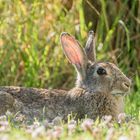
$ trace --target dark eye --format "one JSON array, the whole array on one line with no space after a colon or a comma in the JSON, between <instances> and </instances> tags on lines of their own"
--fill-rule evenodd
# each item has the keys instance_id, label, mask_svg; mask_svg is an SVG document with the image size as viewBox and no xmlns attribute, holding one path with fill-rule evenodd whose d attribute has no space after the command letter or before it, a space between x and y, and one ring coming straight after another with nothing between
<instances>
[{"instance_id":1,"label":"dark eye","mask_svg":"<svg viewBox=\"0 0 140 140\"><path fill-rule=\"evenodd\" d=\"M99 67L97 71L98 74L101 75L106 75L107 73L105 69L101 67Z\"/></svg>"}]
</instances>

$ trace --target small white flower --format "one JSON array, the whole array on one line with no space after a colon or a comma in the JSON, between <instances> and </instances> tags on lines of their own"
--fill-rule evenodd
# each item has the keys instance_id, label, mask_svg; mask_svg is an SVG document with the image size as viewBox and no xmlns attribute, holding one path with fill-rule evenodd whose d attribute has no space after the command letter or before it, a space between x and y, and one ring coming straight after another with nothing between
<instances>
[{"instance_id":1,"label":"small white flower","mask_svg":"<svg viewBox=\"0 0 140 140\"><path fill-rule=\"evenodd\" d=\"M125 122L126 116L126 114L124 113L120 113L118 116L118 123L122 123Z\"/></svg>"},{"instance_id":2,"label":"small white flower","mask_svg":"<svg viewBox=\"0 0 140 140\"><path fill-rule=\"evenodd\" d=\"M103 122L106 124L110 123L112 119L112 116L110 115L106 115L102 117Z\"/></svg>"},{"instance_id":3,"label":"small white flower","mask_svg":"<svg viewBox=\"0 0 140 140\"><path fill-rule=\"evenodd\" d=\"M126 136L121 136L117 139L120 140L128 140L130 139Z\"/></svg>"},{"instance_id":4,"label":"small white flower","mask_svg":"<svg viewBox=\"0 0 140 140\"><path fill-rule=\"evenodd\" d=\"M44 126L41 126L37 128L33 131L32 132L32 137L35 138L35 137L43 135L45 133L45 129Z\"/></svg>"},{"instance_id":5,"label":"small white flower","mask_svg":"<svg viewBox=\"0 0 140 140\"><path fill-rule=\"evenodd\" d=\"M81 125L82 129L86 131L87 130L91 129L93 124L93 120L89 119L86 119L86 121L85 119Z\"/></svg>"}]
</instances>

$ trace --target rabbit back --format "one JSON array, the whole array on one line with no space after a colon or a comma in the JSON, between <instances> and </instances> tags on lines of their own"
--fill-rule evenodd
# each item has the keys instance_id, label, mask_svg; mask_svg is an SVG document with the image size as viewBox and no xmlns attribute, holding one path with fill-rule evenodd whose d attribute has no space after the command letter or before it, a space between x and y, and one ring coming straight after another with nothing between
<instances>
[{"instance_id":1,"label":"rabbit back","mask_svg":"<svg viewBox=\"0 0 140 140\"><path fill-rule=\"evenodd\" d=\"M40 118L44 115L51 119L55 117L52 116L55 116L55 109L56 105L58 107L62 105L64 101L66 95L66 91L62 90L52 90L44 89L30 88L18 87L11 86L7 86L3 87L0 87L0 99L2 108L0 111L1 116L3 114L8 110L14 112L18 112L18 111L26 116L30 119L35 118L33 117Z\"/></svg>"},{"instance_id":2,"label":"rabbit back","mask_svg":"<svg viewBox=\"0 0 140 140\"><path fill-rule=\"evenodd\" d=\"M8 101L8 99L11 101L9 105L5 110L1 110L1 112L0 113L6 111L6 109L11 108L9 109L16 113L17 111L21 112L19 113L24 115L26 120L31 121L35 118L40 119L46 118L51 121L52 120L58 116L62 118L63 120L67 120L67 118L69 114L73 114L76 120L77 119L81 119L85 117L86 116L95 120L98 116L100 118L105 115L112 115L115 119L119 113L118 106L118 102L116 98L107 93L95 92L96 93L90 92L89 92L81 88L74 88L69 91L59 90L54 90L40 89L32 88L10 87L1 87L0 90L0 97L4 96L3 95L3 94L7 94L5 98L8 98L4 101Z\"/></svg>"},{"instance_id":3,"label":"rabbit back","mask_svg":"<svg viewBox=\"0 0 140 140\"><path fill-rule=\"evenodd\" d=\"M43 119L44 117L51 121L52 120L58 116L62 118L63 120L67 120L67 116L72 113L75 114L77 119L82 117L84 115L83 108L83 98L81 98L82 92L81 90L77 89L76 89L72 92L76 95L75 98L70 95L73 95L69 92L64 90L59 90L55 89L51 90L45 89L29 88L19 87L9 86L5 86L7 87L0 87L0 98L4 95L2 94L6 94L6 97L4 98L9 98L10 102L10 104L8 103L8 99L1 101L6 103L3 105L9 104L10 107L4 108L4 110L2 110L1 109L0 114L3 114L8 110L15 113L20 112L18 113L24 115L26 120L32 121L35 118L39 119ZM11 97L12 99L12 100L10 99Z\"/></svg>"}]
</instances>

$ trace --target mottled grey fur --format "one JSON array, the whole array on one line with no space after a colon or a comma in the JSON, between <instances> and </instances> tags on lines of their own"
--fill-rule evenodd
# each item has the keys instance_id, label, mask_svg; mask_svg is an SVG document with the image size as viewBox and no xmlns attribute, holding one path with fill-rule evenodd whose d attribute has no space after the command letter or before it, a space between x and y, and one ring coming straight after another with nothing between
<instances>
[{"instance_id":1,"label":"mottled grey fur","mask_svg":"<svg viewBox=\"0 0 140 140\"><path fill-rule=\"evenodd\" d=\"M5 114L7 110L15 113L18 112L24 116L26 120L32 120L35 118L41 119L42 118L47 118L48 120L52 120L59 115L62 119L67 120L67 116L72 113L76 119L80 119L86 116L92 119L96 119L97 117L101 117L105 115L112 115L114 119L117 119L118 114L123 112L124 104L124 95L128 93L130 89L131 82L120 70L117 66L111 63L107 62L96 62L96 58L95 47L93 32L90 32L86 45L85 49L81 48L77 40L73 37L67 33L62 33L61 38L62 47L65 54L69 61L73 64L76 69L77 73L77 79L75 87L69 91L59 90L52 90L32 88L16 87L9 86L7 87L0 87L0 115ZM98 75L97 71L100 66L105 69L107 74L103 75Z\"/></svg>"}]
</instances>

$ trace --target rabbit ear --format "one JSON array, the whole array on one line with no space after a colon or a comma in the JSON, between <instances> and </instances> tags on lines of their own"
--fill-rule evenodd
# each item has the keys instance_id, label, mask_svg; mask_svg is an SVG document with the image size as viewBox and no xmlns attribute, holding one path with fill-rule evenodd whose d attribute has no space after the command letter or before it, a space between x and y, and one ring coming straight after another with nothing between
<instances>
[{"instance_id":1,"label":"rabbit ear","mask_svg":"<svg viewBox=\"0 0 140 140\"><path fill-rule=\"evenodd\" d=\"M96 56L95 45L94 33L95 32L91 30L90 32L89 30L89 33L85 48L85 51L89 60L93 62L97 61L96 60Z\"/></svg>"},{"instance_id":2,"label":"rabbit ear","mask_svg":"<svg viewBox=\"0 0 140 140\"><path fill-rule=\"evenodd\" d=\"M71 63L74 65L78 73L81 77L82 79L85 78L86 72L87 62L87 60L88 62L87 57L84 51L80 46L79 42L72 36L69 34L64 32L64 33L61 34L61 42L63 50L65 55L68 59L70 62Z\"/></svg>"}]
</instances>

